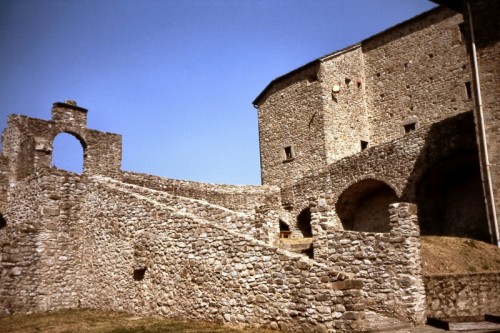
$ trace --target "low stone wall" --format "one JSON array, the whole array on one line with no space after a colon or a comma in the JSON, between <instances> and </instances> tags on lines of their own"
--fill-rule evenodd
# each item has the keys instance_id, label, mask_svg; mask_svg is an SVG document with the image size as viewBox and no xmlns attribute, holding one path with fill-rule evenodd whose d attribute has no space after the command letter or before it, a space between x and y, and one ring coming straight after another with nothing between
<instances>
[{"instance_id":1,"label":"low stone wall","mask_svg":"<svg viewBox=\"0 0 500 333\"><path fill-rule=\"evenodd\" d=\"M390 205L390 223L391 229L389 233L369 233L339 230L339 226L335 224L333 210L324 199L320 199L318 206L311 208L314 239L314 257L317 261L325 263L333 269L353 273L365 284L363 289L366 300L367 308L376 312L383 313L414 324L422 324L425 320L425 293L422 278L419 231L415 204L399 203Z\"/></svg>"},{"instance_id":2,"label":"low stone wall","mask_svg":"<svg viewBox=\"0 0 500 333\"><path fill-rule=\"evenodd\" d=\"M429 317L440 318L470 316L481 316L485 314L500 314L500 272L488 272L488 273L432 275L424 276L424 280L427 298L427 311L426 315Z\"/></svg>"},{"instance_id":3,"label":"low stone wall","mask_svg":"<svg viewBox=\"0 0 500 333\"><path fill-rule=\"evenodd\" d=\"M123 171L122 176L122 181L157 190L164 191L174 195L202 200L237 211L247 211L252 210L257 206L264 206L279 209L281 201L279 188L274 186L243 186L202 183L196 182L170 179L146 174Z\"/></svg>"}]
</instances>

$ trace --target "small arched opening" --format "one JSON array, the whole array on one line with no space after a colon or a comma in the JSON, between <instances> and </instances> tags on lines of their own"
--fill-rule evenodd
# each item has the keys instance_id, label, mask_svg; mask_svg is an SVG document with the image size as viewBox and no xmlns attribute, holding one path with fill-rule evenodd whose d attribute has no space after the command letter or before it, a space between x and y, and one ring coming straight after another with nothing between
<instances>
[{"instance_id":1,"label":"small arched opening","mask_svg":"<svg viewBox=\"0 0 500 333\"><path fill-rule=\"evenodd\" d=\"M340 219L345 230L364 232L390 232L389 204L397 202L398 198L395 192L390 186L383 182L375 179L364 179L352 185L343 192L336 203L336 211Z\"/></svg>"},{"instance_id":2,"label":"small arched opening","mask_svg":"<svg viewBox=\"0 0 500 333\"><path fill-rule=\"evenodd\" d=\"M52 164L59 169L60 169L81 174L84 169L84 156L86 145L84 141L75 134L71 133L61 132L53 140Z\"/></svg>"},{"instance_id":3,"label":"small arched opening","mask_svg":"<svg viewBox=\"0 0 500 333\"><path fill-rule=\"evenodd\" d=\"M280 236L280 238L290 238L291 233L290 228L288 224L281 220L279 220Z\"/></svg>"},{"instance_id":4,"label":"small arched opening","mask_svg":"<svg viewBox=\"0 0 500 333\"><path fill-rule=\"evenodd\" d=\"M417 187L417 199L419 223L422 235L466 237L488 242L490 241L485 202L482 186L478 157L477 152L467 151L443 159L432 166L423 176Z\"/></svg>"},{"instance_id":5,"label":"small arched opening","mask_svg":"<svg viewBox=\"0 0 500 333\"><path fill-rule=\"evenodd\" d=\"M311 224L311 213L310 208L305 208L305 209L301 211L297 217L297 226L300 231L301 232L303 237L311 237L313 236Z\"/></svg>"}]
</instances>

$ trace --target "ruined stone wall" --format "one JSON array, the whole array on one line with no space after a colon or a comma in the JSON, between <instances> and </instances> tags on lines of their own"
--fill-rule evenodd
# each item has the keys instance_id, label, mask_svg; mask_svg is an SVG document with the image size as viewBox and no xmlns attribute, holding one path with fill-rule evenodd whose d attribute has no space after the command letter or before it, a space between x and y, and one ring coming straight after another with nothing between
<instances>
[{"instance_id":1,"label":"ruined stone wall","mask_svg":"<svg viewBox=\"0 0 500 333\"><path fill-rule=\"evenodd\" d=\"M8 119L8 125L2 136L3 154L9 161L9 172L11 181L15 181L32 174L36 170L51 168L54 137L64 132L72 135L81 142L84 153L84 159L83 173L90 174L100 174L110 176L119 177L121 165L121 135L86 129L86 110L70 104L60 103L55 103L52 110L53 120L49 121L37 119L19 115L10 115Z\"/></svg>"},{"instance_id":2,"label":"ruined stone wall","mask_svg":"<svg viewBox=\"0 0 500 333\"><path fill-rule=\"evenodd\" d=\"M173 195L191 198L201 200L236 211L249 212L253 212L256 207L266 206L271 209L280 209L280 193L279 188L271 186L242 186L202 183L190 181L177 180L139 173L128 172L124 171L121 178L125 182L169 193Z\"/></svg>"},{"instance_id":3,"label":"ruined stone wall","mask_svg":"<svg viewBox=\"0 0 500 333\"><path fill-rule=\"evenodd\" d=\"M306 172L326 165L325 140L323 131L324 123L322 92L322 86L318 80L318 65L313 64L296 73L292 73L289 77L278 84L274 85L272 90L266 94L265 99L259 104L259 125L261 160L262 180L263 184L279 185L288 184L302 177ZM285 147L290 149L290 156L286 156Z\"/></svg>"},{"instance_id":4,"label":"ruined stone wall","mask_svg":"<svg viewBox=\"0 0 500 333\"><path fill-rule=\"evenodd\" d=\"M361 141L368 142L370 137L369 115L366 107L365 94L365 85L364 62L361 45L356 45L322 59L319 76L322 88L324 127L318 131L324 131L327 162L329 164L342 158L360 152L362 148ZM338 92L333 91L338 87Z\"/></svg>"},{"instance_id":5,"label":"ruined stone wall","mask_svg":"<svg viewBox=\"0 0 500 333\"><path fill-rule=\"evenodd\" d=\"M370 114L371 132L371 140L375 145L393 140L405 134L403 126L416 121L416 127L428 125L473 108L472 97L466 90L466 82L471 82L471 71L465 42L459 26L463 21L462 16L444 8L437 8L387 30L362 42L365 66L367 102Z\"/></svg>"},{"instance_id":6,"label":"ruined stone wall","mask_svg":"<svg viewBox=\"0 0 500 333\"><path fill-rule=\"evenodd\" d=\"M335 221L331 219L332 206L333 202L321 200L313 210L313 227L315 232L314 249L314 257L317 261L325 263L334 269L354 273L358 279L362 280L364 285L363 289L367 309L397 317L402 320L411 322L415 324L421 324L425 322L425 294L422 277L419 231L415 205L403 203L392 204L389 208L391 229L389 233L366 233L338 230Z\"/></svg>"},{"instance_id":7,"label":"ruined stone wall","mask_svg":"<svg viewBox=\"0 0 500 333\"><path fill-rule=\"evenodd\" d=\"M460 317L467 316L481 316L487 314L496 314L500 308L500 272L492 272L490 273L435 275L424 276L425 287L427 298L427 309L426 314L428 317L439 318Z\"/></svg>"}]
</instances>

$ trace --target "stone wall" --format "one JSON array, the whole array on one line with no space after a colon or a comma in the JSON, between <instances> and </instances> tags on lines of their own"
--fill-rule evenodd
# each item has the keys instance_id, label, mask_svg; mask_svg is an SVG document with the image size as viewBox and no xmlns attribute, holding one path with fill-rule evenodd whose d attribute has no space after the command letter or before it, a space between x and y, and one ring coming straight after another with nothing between
<instances>
[{"instance_id":1,"label":"stone wall","mask_svg":"<svg viewBox=\"0 0 500 333\"><path fill-rule=\"evenodd\" d=\"M257 206L252 210L248 209L246 212L235 211L211 203L207 201L175 195L168 192L157 190L119 181L108 177L100 176L92 176L93 180L101 182L113 188L119 193L131 194L138 198L146 200L153 200L167 206L170 211L177 210L185 212L193 216L193 218L200 218L210 223L242 235L246 235L265 242L268 244L273 244L279 232L277 212L267 206ZM206 188L211 189L210 194L220 198L221 196L217 196L216 185L206 184ZM189 184L184 189L192 189L195 187L187 182L179 182ZM163 179L165 183L176 183L173 180ZM221 192L231 199L230 192ZM154 181L149 187L156 187ZM181 186L177 188L182 191L183 187ZM200 186L200 193L204 187ZM241 194L241 189L236 194ZM147 179L147 175L142 175ZM226 186L227 190L231 186Z\"/></svg>"},{"instance_id":2,"label":"stone wall","mask_svg":"<svg viewBox=\"0 0 500 333\"><path fill-rule=\"evenodd\" d=\"M437 233L446 232L432 229L438 218L452 220L456 223L463 220L462 229L473 233L472 237L485 240L488 228L484 213L485 209L481 193L481 181L479 176L477 150L475 139L473 115L470 111L447 119L429 126L425 126L392 142L372 147L309 174L289 188L282 189L282 202L290 202L291 208L290 221L310 204L310 198L327 197L331 199L336 210L334 218L340 223L341 217L337 213L342 207L337 206L343 196L350 196L351 210L362 210L367 207L356 206L356 197L363 194L363 188L355 188L364 182L370 181L382 184L384 188L393 191L399 200L419 204L423 211L419 213L419 222L427 226L423 231L431 230ZM425 210L425 206L431 206L434 201L438 203L449 196L448 204L442 203L442 207L449 206L450 215L446 218L436 216L438 209ZM450 195L461 192L470 203L478 201L481 206L474 204L454 206ZM463 183L468 177L472 177L474 192L466 187L447 190L459 178ZM449 179L449 184L439 189L429 188L429 184L437 183L436 179ZM452 210L461 211L461 216L451 215ZM458 231L449 230L449 235ZM457 204L462 199L455 198ZM460 166L464 164L465 170ZM441 167L444 163L447 167Z\"/></svg>"},{"instance_id":3,"label":"stone wall","mask_svg":"<svg viewBox=\"0 0 500 333\"><path fill-rule=\"evenodd\" d=\"M471 70L461 26L463 22L462 15L444 8L437 8L388 29L355 45L320 58L271 82L253 103L258 106L262 177L263 184L274 184L284 187L308 174L340 159L355 154L368 147L379 145L401 138L406 133L471 110L473 106L471 92ZM285 146L293 146L293 158L287 160L283 154Z\"/></svg>"},{"instance_id":4,"label":"stone wall","mask_svg":"<svg viewBox=\"0 0 500 333\"><path fill-rule=\"evenodd\" d=\"M280 209L280 192L279 188L272 186L243 186L202 183L191 181L176 180L145 174L123 171L121 179L125 182L169 193L173 195L202 200L220 206L236 211L254 211L255 207L267 206L271 209Z\"/></svg>"},{"instance_id":5,"label":"stone wall","mask_svg":"<svg viewBox=\"0 0 500 333\"><path fill-rule=\"evenodd\" d=\"M313 209L312 223L315 235L314 244L314 260L325 263L334 269L354 273L357 278L363 281L363 289L367 309L397 317L406 322L421 324L425 322L425 293L422 278L422 267L420 249L419 231L415 205L403 203L391 204L390 209L390 233L367 233L339 230L338 226L332 216L332 202L321 198Z\"/></svg>"},{"instance_id":6,"label":"stone wall","mask_svg":"<svg viewBox=\"0 0 500 333\"><path fill-rule=\"evenodd\" d=\"M4 212L6 210L7 204L7 193L9 181L9 168L8 159L4 156L0 154L0 214Z\"/></svg>"},{"instance_id":7,"label":"stone wall","mask_svg":"<svg viewBox=\"0 0 500 333\"><path fill-rule=\"evenodd\" d=\"M471 81L471 70L464 40L459 26L463 21L463 16L445 8L437 8L407 21L363 41L362 46L364 58L366 81L367 105L370 114L371 134L370 138L373 144L380 144L400 137L405 133L403 125L415 122L417 127L429 125L454 115L471 110L473 106L471 95L467 96L465 84Z\"/></svg>"},{"instance_id":8,"label":"stone wall","mask_svg":"<svg viewBox=\"0 0 500 333\"><path fill-rule=\"evenodd\" d=\"M370 134L369 115L366 106L366 96L365 67L361 45L356 45L323 58L319 75L322 89L324 128L319 130L324 131L327 160L328 164L350 155L356 154L362 150L361 141L369 142ZM338 92L333 91L335 86L339 88Z\"/></svg>"},{"instance_id":9,"label":"stone wall","mask_svg":"<svg viewBox=\"0 0 500 333\"><path fill-rule=\"evenodd\" d=\"M29 176L18 182L9 190L9 204L4 215L7 222L6 227L0 230L0 283L1 287L0 308L2 313L32 313L51 310L78 307L78 290L76 286L82 273L79 267L81 258L72 254L80 250L81 245L76 241L82 237L82 229L78 220L79 212L85 199L85 187L78 175L61 171L53 170L49 172L43 172L37 176Z\"/></svg>"},{"instance_id":10,"label":"stone wall","mask_svg":"<svg viewBox=\"0 0 500 333\"><path fill-rule=\"evenodd\" d=\"M115 186L104 176L81 176L66 172L48 169L38 177L27 177L17 183L15 203L9 206L5 216L12 222L0 231L2 296L0 306L3 313L27 313L68 308L88 308L127 311L145 315L158 315L224 322L250 326L280 328L295 331L318 329L325 331L353 331L363 324L364 308L361 292L362 282L302 256L288 252L220 226L197 215L196 208L176 206L151 193L125 190L132 185Z\"/></svg>"},{"instance_id":11,"label":"stone wall","mask_svg":"<svg viewBox=\"0 0 500 333\"><path fill-rule=\"evenodd\" d=\"M489 273L466 274L446 275L430 275L424 277L425 286L427 298L427 309L426 314L428 317L439 318L462 317L467 316L482 316L486 314L498 314L500 307L500 272L493 272Z\"/></svg>"},{"instance_id":12,"label":"stone wall","mask_svg":"<svg viewBox=\"0 0 500 333\"><path fill-rule=\"evenodd\" d=\"M318 67L315 63L307 66L302 70L296 73L292 73L280 83L273 86L272 91L266 94L259 106L259 124L262 182L264 184L278 185L289 184L303 176L305 172L319 168L326 165L326 159L324 137L324 122L322 94L322 86L318 80ZM285 147L290 149L290 155L286 156Z\"/></svg>"},{"instance_id":13,"label":"stone wall","mask_svg":"<svg viewBox=\"0 0 500 333\"><path fill-rule=\"evenodd\" d=\"M120 175L122 147L120 135L92 130L86 128L86 110L72 104L60 103L55 103L52 110L53 120L49 121L18 115L10 115L8 119L8 126L4 131L2 136L3 154L9 161L10 181L15 181L23 178L41 169L53 168L52 163L53 142L55 137L61 133L67 133L72 135L81 142L84 153L83 173L90 174L99 174L116 177Z\"/></svg>"},{"instance_id":14,"label":"stone wall","mask_svg":"<svg viewBox=\"0 0 500 333\"><path fill-rule=\"evenodd\" d=\"M169 316L227 322L257 326L281 327L297 330L309 325L349 330L355 319L362 318L360 296L356 289L361 285L349 279L347 275L334 271L323 265L265 244L223 228L179 210L170 210L161 203L142 199L127 193L119 192L103 183L92 183L91 195L87 200L83 217L87 222L87 237L82 241L89 250L84 253L83 262L87 263L86 274L81 279L85 286L82 296L82 306L87 307L130 311L146 314L160 314ZM134 270L146 269L144 278L134 278ZM105 212L102 217L94 212ZM107 293L101 292L106 287Z\"/></svg>"}]
</instances>

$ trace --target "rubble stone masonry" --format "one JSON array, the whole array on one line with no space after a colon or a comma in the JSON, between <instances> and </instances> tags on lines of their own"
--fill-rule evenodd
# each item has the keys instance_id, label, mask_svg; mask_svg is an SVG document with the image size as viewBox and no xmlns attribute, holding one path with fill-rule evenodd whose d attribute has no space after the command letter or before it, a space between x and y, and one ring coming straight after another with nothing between
<instances>
[{"instance_id":1,"label":"rubble stone masonry","mask_svg":"<svg viewBox=\"0 0 500 333\"><path fill-rule=\"evenodd\" d=\"M237 186L183 181L121 170L121 135L87 129L87 110L70 101L53 104L51 121L12 114L2 135L2 152L0 156L0 315L33 313L61 309L92 308L211 321L300 332L357 332L373 328L370 318L388 317L416 325L424 323L426 316L477 316L499 308L498 273L422 277L420 235L449 235L491 241L491 219L487 219L488 193L476 105L467 40L471 36L461 14L439 7L344 49L319 58L271 82L253 102L258 111L263 186ZM493 1L474 0L472 11L477 27L480 76L484 85L485 139L491 155L491 171L495 200L499 199L498 98L498 10ZM53 140L61 133L68 133L80 141L83 151L83 172L77 175L52 166ZM294 253L279 247L292 244L297 237L306 254ZM288 244L279 236L292 236Z\"/></svg>"}]
</instances>

